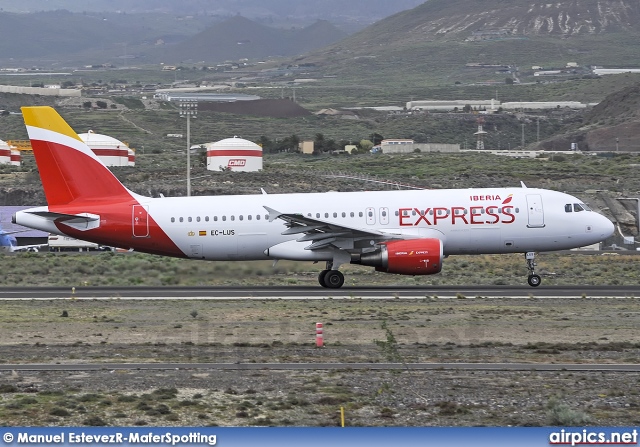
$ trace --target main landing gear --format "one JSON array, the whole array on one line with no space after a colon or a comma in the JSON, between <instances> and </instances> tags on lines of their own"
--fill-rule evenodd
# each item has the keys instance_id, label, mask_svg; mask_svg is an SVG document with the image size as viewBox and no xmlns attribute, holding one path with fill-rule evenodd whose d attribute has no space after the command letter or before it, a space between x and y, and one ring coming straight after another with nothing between
<instances>
[{"instance_id":1,"label":"main landing gear","mask_svg":"<svg viewBox=\"0 0 640 447\"><path fill-rule=\"evenodd\" d=\"M535 252L528 252L524 255L527 262L527 266L529 273L528 280L528 284L532 287L538 287L541 283L541 277L534 272L536 264L535 261Z\"/></svg>"},{"instance_id":2,"label":"main landing gear","mask_svg":"<svg viewBox=\"0 0 640 447\"><path fill-rule=\"evenodd\" d=\"M341 287L344 283L344 276L341 272L337 270L333 270L333 262L326 262L326 269L321 271L318 277L319 282L321 286L326 288L337 289Z\"/></svg>"}]
</instances>

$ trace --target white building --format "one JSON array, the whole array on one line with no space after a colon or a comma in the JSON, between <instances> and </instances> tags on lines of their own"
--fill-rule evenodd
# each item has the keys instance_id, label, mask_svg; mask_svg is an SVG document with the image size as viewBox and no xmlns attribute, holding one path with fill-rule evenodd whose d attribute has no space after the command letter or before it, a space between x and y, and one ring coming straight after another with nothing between
<instances>
[{"instance_id":1,"label":"white building","mask_svg":"<svg viewBox=\"0 0 640 447\"><path fill-rule=\"evenodd\" d=\"M21 158L20 151L16 148L10 145L4 141L0 139L0 164L9 164L15 166L20 166Z\"/></svg>"},{"instance_id":2,"label":"white building","mask_svg":"<svg viewBox=\"0 0 640 447\"><path fill-rule=\"evenodd\" d=\"M129 148L127 144L121 141L109 136L94 133L91 129L87 133L77 134L92 150L106 166L135 166L135 153L133 149Z\"/></svg>"},{"instance_id":3,"label":"white building","mask_svg":"<svg viewBox=\"0 0 640 447\"><path fill-rule=\"evenodd\" d=\"M640 73L640 68L608 68L610 69L602 68L593 68L593 73L600 76L607 75L615 74L632 73Z\"/></svg>"},{"instance_id":4,"label":"white building","mask_svg":"<svg viewBox=\"0 0 640 447\"><path fill-rule=\"evenodd\" d=\"M378 147L376 145L377 151L372 149L373 152L381 152L385 154L406 154L418 151L423 152L460 152L460 144L428 143L415 143L414 140L408 139L384 139Z\"/></svg>"},{"instance_id":5,"label":"white building","mask_svg":"<svg viewBox=\"0 0 640 447\"><path fill-rule=\"evenodd\" d=\"M258 145L250 141L237 137L233 137L210 143L205 144L207 151L207 169L212 171L227 170L246 172L253 172L262 170L263 165L262 152L262 148Z\"/></svg>"}]
</instances>

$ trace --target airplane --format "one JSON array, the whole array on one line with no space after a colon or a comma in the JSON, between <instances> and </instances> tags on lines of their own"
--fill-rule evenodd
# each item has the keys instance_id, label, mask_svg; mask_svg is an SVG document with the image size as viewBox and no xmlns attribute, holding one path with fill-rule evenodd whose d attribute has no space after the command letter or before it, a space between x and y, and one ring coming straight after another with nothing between
<instances>
[{"instance_id":1,"label":"airplane","mask_svg":"<svg viewBox=\"0 0 640 447\"><path fill-rule=\"evenodd\" d=\"M126 188L93 153L54 109L40 106L21 108L41 178L48 205L19 211L13 217L13 222L28 227L115 247L166 256L219 261L280 259L326 263L317 280L322 287L337 289L345 283L339 267L348 263L373 267L376 271L406 275L432 275L441 271L445 257L458 254L524 253L529 273L528 284L534 287L541 285L541 277L535 273L535 252L570 249L600 242L612 234L615 228L609 219L593 211L580 199L561 192L525 187L501 188L268 194L217 196L162 197L154 198L139 195Z\"/></svg>"},{"instance_id":2,"label":"airplane","mask_svg":"<svg viewBox=\"0 0 640 447\"><path fill-rule=\"evenodd\" d=\"M47 244L33 245L24 245L22 246L18 245L17 241L13 234L23 232L28 230L5 231L0 226L0 253L11 253L23 251L30 251L37 252L42 247Z\"/></svg>"}]
</instances>

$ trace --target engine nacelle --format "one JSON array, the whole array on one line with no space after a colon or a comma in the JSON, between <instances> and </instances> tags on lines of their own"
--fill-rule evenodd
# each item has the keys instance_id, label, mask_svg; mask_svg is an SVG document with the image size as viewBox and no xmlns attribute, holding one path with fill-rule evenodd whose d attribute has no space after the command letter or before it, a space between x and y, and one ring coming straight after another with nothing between
<instances>
[{"instance_id":1,"label":"engine nacelle","mask_svg":"<svg viewBox=\"0 0 640 447\"><path fill-rule=\"evenodd\" d=\"M353 263L375 267L376 271L408 275L426 275L439 273L442 269L443 253L443 248L442 241L438 239L433 238L431 239L420 239L393 241L380 244L380 249L373 252L362 254L359 259L353 260Z\"/></svg>"}]
</instances>

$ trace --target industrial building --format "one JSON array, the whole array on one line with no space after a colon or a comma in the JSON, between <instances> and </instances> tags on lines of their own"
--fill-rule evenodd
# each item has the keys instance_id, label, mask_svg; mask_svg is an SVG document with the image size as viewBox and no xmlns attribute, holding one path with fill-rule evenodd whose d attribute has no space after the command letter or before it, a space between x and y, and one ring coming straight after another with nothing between
<instances>
[{"instance_id":1,"label":"industrial building","mask_svg":"<svg viewBox=\"0 0 640 447\"><path fill-rule=\"evenodd\" d=\"M221 140L217 142L209 143L204 144L207 152L207 169L213 171L219 171L228 170L244 172L253 172L262 170L263 166L262 149L260 146L250 141L241 138L235 137Z\"/></svg>"},{"instance_id":2,"label":"industrial building","mask_svg":"<svg viewBox=\"0 0 640 447\"><path fill-rule=\"evenodd\" d=\"M417 151L422 152L444 152L451 153L460 151L460 144L426 143L415 143L414 140L408 139L384 139L380 145L378 151L387 154L401 154L412 153Z\"/></svg>"},{"instance_id":3,"label":"industrial building","mask_svg":"<svg viewBox=\"0 0 640 447\"><path fill-rule=\"evenodd\" d=\"M573 101L551 101L541 102L537 101L519 102L503 102L493 99L489 100L427 100L411 101L406 103L406 110L439 111L445 112L458 111L462 111L465 107L469 107L473 110L480 111L486 111L490 113L495 113L499 109L517 111L515 110L532 109L541 110L562 108L579 109L583 109L596 104L589 104Z\"/></svg>"}]
</instances>

